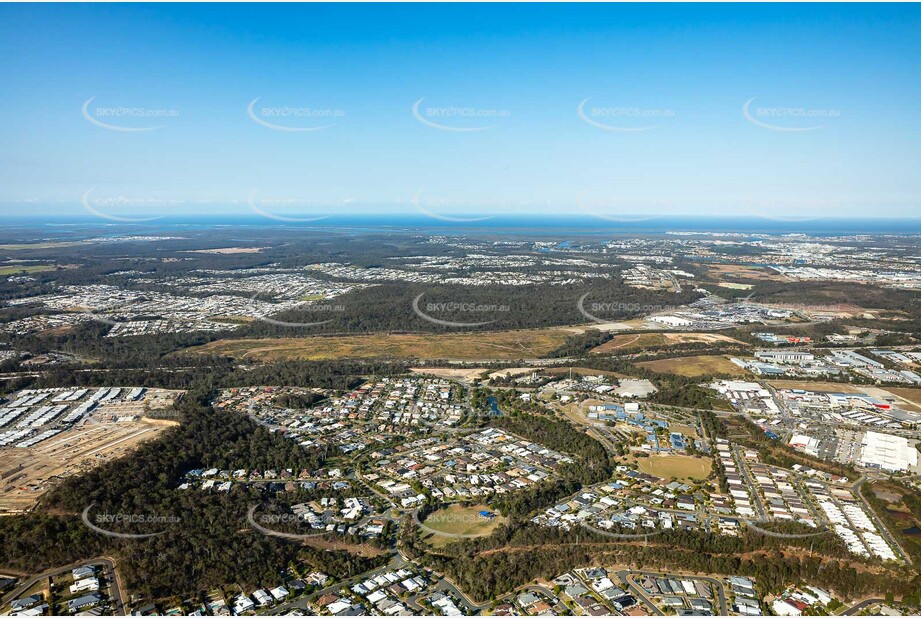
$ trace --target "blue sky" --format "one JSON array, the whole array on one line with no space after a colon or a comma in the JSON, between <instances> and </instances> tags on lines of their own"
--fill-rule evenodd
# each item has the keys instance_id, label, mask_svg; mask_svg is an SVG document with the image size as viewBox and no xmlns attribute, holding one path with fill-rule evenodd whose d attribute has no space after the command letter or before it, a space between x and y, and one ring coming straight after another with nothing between
<instances>
[{"instance_id":1,"label":"blue sky","mask_svg":"<svg viewBox=\"0 0 921 618\"><path fill-rule=\"evenodd\" d=\"M921 116L921 9L916 5L332 5L7 5L0 6L0 210L10 214L47 212L85 214L81 201L102 211L133 216L161 211L216 214L247 212L252 207L284 218L331 212L397 212L418 207L447 215L565 213L641 214L921 216ZM106 108L134 109L114 117Z\"/></svg>"}]
</instances>

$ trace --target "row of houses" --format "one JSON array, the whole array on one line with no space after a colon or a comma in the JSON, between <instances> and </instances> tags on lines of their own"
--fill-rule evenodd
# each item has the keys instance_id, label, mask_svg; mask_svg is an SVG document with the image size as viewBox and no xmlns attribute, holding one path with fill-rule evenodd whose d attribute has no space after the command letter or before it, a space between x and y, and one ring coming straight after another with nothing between
<instances>
[{"instance_id":1,"label":"row of houses","mask_svg":"<svg viewBox=\"0 0 921 618\"><path fill-rule=\"evenodd\" d=\"M409 445L392 456L379 459L376 466L377 484L397 498L412 498L414 482L429 489L434 497L446 499L463 499L517 491L549 478L554 468L563 463L572 462L571 458L503 431L495 429L487 429L468 436L450 437L445 443L438 440L423 440Z\"/></svg>"}]
</instances>

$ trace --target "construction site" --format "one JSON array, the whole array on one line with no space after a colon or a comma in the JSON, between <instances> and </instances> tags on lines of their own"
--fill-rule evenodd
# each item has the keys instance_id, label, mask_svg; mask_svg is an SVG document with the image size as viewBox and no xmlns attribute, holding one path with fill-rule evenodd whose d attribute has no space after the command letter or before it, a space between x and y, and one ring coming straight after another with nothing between
<instances>
[{"instance_id":1,"label":"construction site","mask_svg":"<svg viewBox=\"0 0 921 618\"><path fill-rule=\"evenodd\" d=\"M0 408L0 515L23 513L32 510L42 496L62 480L123 456L143 442L154 438L177 422L164 417L164 411L170 408L181 392L158 389L126 388L101 388L97 389L49 389L21 391L12 395Z\"/></svg>"}]
</instances>

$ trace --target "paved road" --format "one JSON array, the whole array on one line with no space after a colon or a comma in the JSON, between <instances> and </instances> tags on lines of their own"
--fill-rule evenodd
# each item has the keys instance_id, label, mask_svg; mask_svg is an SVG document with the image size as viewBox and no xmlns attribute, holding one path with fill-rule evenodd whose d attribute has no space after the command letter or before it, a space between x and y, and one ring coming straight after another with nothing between
<instances>
[{"instance_id":1,"label":"paved road","mask_svg":"<svg viewBox=\"0 0 921 618\"><path fill-rule=\"evenodd\" d=\"M112 609L115 615L125 615L124 594L120 580L115 567L115 561L108 557L99 557L73 563L60 567L56 567L31 576L5 595L0 600L0 605L5 605L16 599L41 580L63 573L82 566L102 566L105 572L105 578L108 582L112 598Z\"/></svg>"},{"instance_id":2,"label":"paved road","mask_svg":"<svg viewBox=\"0 0 921 618\"><path fill-rule=\"evenodd\" d=\"M392 508L397 508L398 506L392 498L374 488L371 484L366 481L359 470L355 468L352 476L346 477L351 479L356 480L366 488L383 500L390 504Z\"/></svg>"},{"instance_id":3,"label":"paved road","mask_svg":"<svg viewBox=\"0 0 921 618\"><path fill-rule=\"evenodd\" d=\"M704 581L710 584L714 589L719 607L718 615L724 616L728 615L728 606L724 584L720 581L711 577L696 575L686 575L667 572L663 572L639 570L632 570L618 572L618 576L623 578L624 574L628 576L637 576L641 575L655 577L675 577L689 579L696 579ZM641 586L634 585L634 589L639 588L644 599L648 599L643 591ZM624 580L631 584L629 580Z\"/></svg>"},{"instance_id":4,"label":"paved road","mask_svg":"<svg viewBox=\"0 0 921 618\"><path fill-rule=\"evenodd\" d=\"M863 506L886 541L905 562L910 565L912 562L910 558L890 533L888 529L878 517L875 511L866 500L860 490L864 483L869 479L865 473L851 487L852 491L858 498Z\"/></svg>"},{"instance_id":5,"label":"paved road","mask_svg":"<svg viewBox=\"0 0 921 618\"><path fill-rule=\"evenodd\" d=\"M642 587L632 581L632 577L633 573L630 571L620 571L616 573L619 579L626 584L632 594L638 599L642 601L653 614L660 616L664 614L646 594Z\"/></svg>"},{"instance_id":6,"label":"paved road","mask_svg":"<svg viewBox=\"0 0 921 618\"><path fill-rule=\"evenodd\" d=\"M350 588L357 583L381 573L402 568L408 565L409 561L397 551L389 563L382 567L353 576L348 579L341 581L310 594L274 607L270 613L274 615L285 615L295 608L310 611L309 602L327 593L335 593L344 588ZM446 578L439 576L440 578L434 589L444 592L449 592L472 612L478 612L488 607L490 603L476 604L470 599L452 582ZM406 603L413 609L420 612L422 608L417 603L418 594Z\"/></svg>"},{"instance_id":7,"label":"paved road","mask_svg":"<svg viewBox=\"0 0 921 618\"><path fill-rule=\"evenodd\" d=\"M765 513L763 503L757 486L754 482L749 473L747 463L744 458L739 452L740 448L736 445L732 445L732 451L739 471L743 477L749 493L752 497L760 520L765 521Z\"/></svg>"},{"instance_id":8,"label":"paved road","mask_svg":"<svg viewBox=\"0 0 921 618\"><path fill-rule=\"evenodd\" d=\"M435 586L435 589L444 592L449 592L456 598L466 607L469 613L474 613L479 612L488 607L490 603L477 604L458 588L455 583L439 574L440 580Z\"/></svg>"},{"instance_id":9,"label":"paved road","mask_svg":"<svg viewBox=\"0 0 921 618\"><path fill-rule=\"evenodd\" d=\"M862 601L839 613L839 615L854 615L870 606L877 604L882 604L886 603L885 599L869 599Z\"/></svg>"}]
</instances>

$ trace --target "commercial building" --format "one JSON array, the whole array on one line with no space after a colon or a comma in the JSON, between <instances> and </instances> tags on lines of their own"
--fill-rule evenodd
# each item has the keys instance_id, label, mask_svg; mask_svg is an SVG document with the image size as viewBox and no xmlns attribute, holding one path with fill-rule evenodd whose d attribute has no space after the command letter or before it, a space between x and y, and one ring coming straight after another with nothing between
<instances>
[{"instance_id":1,"label":"commercial building","mask_svg":"<svg viewBox=\"0 0 921 618\"><path fill-rule=\"evenodd\" d=\"M918 465L918 450L904 437L869 431L865 435L863 441L863 448L860 458L860 463L866 466L892 471L905 471Z\"/></svg>"}]
</instances>

